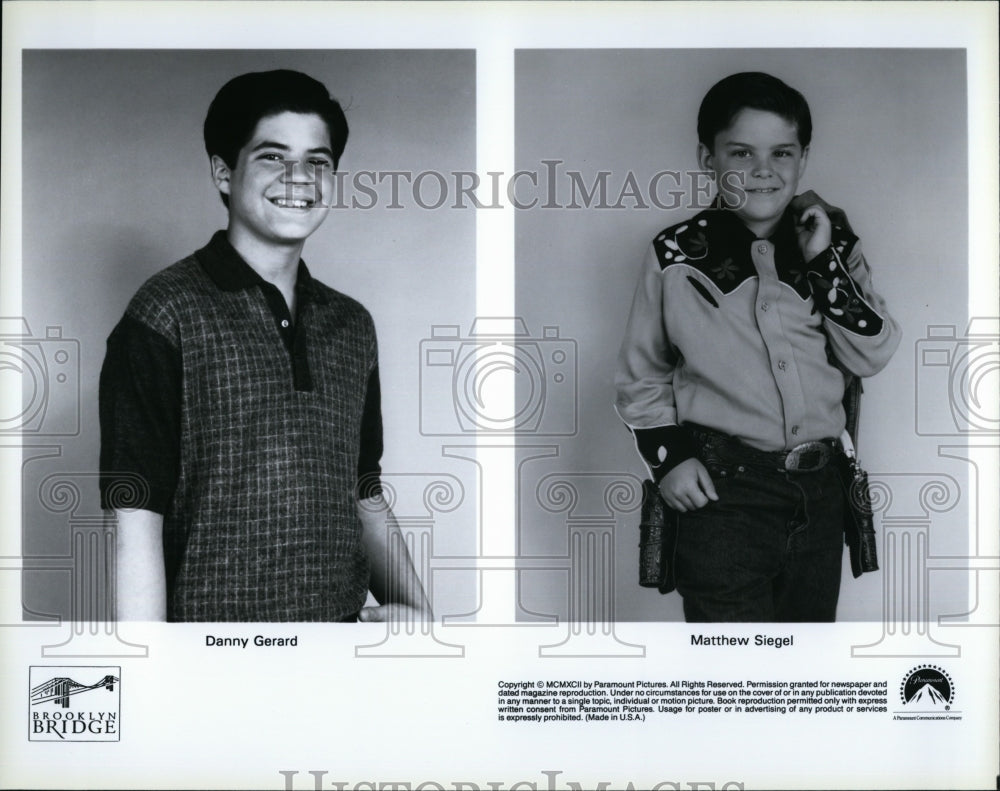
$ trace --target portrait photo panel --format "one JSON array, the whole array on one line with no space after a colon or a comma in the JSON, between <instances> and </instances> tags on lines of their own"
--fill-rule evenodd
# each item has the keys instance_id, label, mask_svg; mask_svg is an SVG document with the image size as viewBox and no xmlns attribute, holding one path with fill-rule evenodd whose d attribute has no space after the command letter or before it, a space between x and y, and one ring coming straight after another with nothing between
<instances>
[{"instance_id":1,"label":"portrait photo panel","mask_svg":"<svg viewBox=\"0 0 1000 791\"><path fill-rule=\"evenodd\" d=\"M52 376L50 389L24 392L31 414L21 422L39 446L25 455L22 540L26 565L23 603L26 620L55 617L102 618L108 613L102 550L90 550L86 530L102 531L96 474L99 454L98 383L107 339L137 289L152 275L207 244L215 231L226 226L228 216L214 184L201 130L210 102L225 82L243 73L289 68L317 78L343 106L350 132L329 199L329 216L305 245L303 256L313 277L363 304L373 316L377 335L384 445L381 462L383 490L399 518L428 540L432 525L435 545L423 554L474 555L475 474L470 463L442 458L439 440L420 433L421 344L441 324L468 324L475 309L475 211L440 201L437 175L476 170L474 50L169 51L127 50L27 50L23 59L23 315L26 327L15 328ZM466 613L475 609L471 578L460 568L423 580L447 613ZM425 395L429 409L447 408L449 391Z\"/></svg>"},{"instance_id":2,"label":"portrait photo panel","mask_svg":"<svg viewBox=\"0 0 1000 791\"><path fill-rule=\"evenodd\" d=\"M524 444L550 444L558 451L522 466L518 530L522 556L530 557L520 581L519 618L556 612L585 620L654 621L682 620L681 598L637 585L641 480L649 475L628 429L615 412L614 370L644 256L656 234L708 208L717 191L698 159L697 117L702 98L717 81L738 72L766 72L802 92L810 107L814 132L798 193L812 191L844 213L863 246L873 283L901 328L902 343L884 370L864 380L857 452L870 477L877 520L884 529L906 523L907 539L925 541L929 555L962 554L968 546L968 459L940 458L933 435L947 432L958 439L976 430L949 393L948 368L927 366L920 355L928 344L960 350L969 346L968 294L966 65L963 50L767 50L519 50L516 54L516 156L517 162L516 311L529 327L549 327L548 352L566 347L574 356L561 373L550 356L546 395L550 421L524 432ZM883 571L853 579L845 558L837 620L882 620L884 575L922 576L927 568L907 568L888 543L881 547ZM558 570L540 569L535 557L569 555L574 527L594 520L594 573L575 581ZM942 569L933 574L928 594L931 616L967 611L967 578ZM592 601L591 611L571 613L573 601ZM520 400L529 403L530 386L523 385ZM928 502L928 486L943 499ZM734 352L732 366L747 364Z\"/></svg>"}]
</instances>

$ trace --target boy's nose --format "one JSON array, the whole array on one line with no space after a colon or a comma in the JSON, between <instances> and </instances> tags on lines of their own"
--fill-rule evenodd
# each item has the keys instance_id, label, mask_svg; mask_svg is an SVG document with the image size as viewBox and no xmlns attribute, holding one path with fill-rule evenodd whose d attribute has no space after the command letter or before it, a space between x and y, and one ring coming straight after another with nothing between
<instances>
[{"instance_id":1,"label":"boy's nose","mask_svg":"<svg viewBox=\"0 0 1000 791\"><path fill-rule=\"evenodd\" d=\"M313 184L317 179L316 168L307 165L299 160L286 160L284 164L284 180L287 182Z\"/></svg>"}]
</instances>

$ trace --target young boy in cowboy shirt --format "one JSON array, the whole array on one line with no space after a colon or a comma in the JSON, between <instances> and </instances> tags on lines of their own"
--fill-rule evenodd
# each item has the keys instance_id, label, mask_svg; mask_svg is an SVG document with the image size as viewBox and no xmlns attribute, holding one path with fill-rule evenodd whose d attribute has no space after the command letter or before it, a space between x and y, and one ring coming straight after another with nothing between
<instances>
[{"instance_id":1,"label":"young boy in cowboy shirt","mask_svg":"<svg viewBox=\"0 0 1000 791\"><path fill-rule=\"evenodd\" d=\"M871 285L870 270L844 217L811 194L795 199L810 151L812 124L808 105L800 93L766 73L740 73L723 79L707 92L698 115L698 164L713 174L720 189L716 206L659 233L651 244L641 272L618 362L616 406L666 503L677 515L677 539L671 560L687 621L834 621L841 575L846 500L834 463L846 422L842 402L847 374L869 377L886 365L899 343L900 331Z\"/></svg>"}]
</instances>

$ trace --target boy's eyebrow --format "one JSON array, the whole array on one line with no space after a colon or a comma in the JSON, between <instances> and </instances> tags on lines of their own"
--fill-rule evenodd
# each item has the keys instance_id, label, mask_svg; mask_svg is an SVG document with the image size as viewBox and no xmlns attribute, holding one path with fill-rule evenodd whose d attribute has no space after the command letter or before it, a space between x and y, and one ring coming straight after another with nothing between
<instances>
[{"instance_id":1,"label":"boy's eyebrow","mask_svg":"<svg viewBox=\"0 0 1000 791\"><path fill-rule=\"evenodd\" d=\"M291 151L290 147L282 143L268 140L263 140L251 149L251 153L264 149L270 148L285 151ZM332 159L333 153L331 148L324 146L309 148L307 153L323 153L327 155Z\"/></svg>"},{"instance_id":2,"label":"boy's eyebrow","mask_svg":"<svg viewBox=\"0 0 1000 791\"><path fill-rule=\"evenodd\" d=\"M752 144L739 141L734 141L728 140L724 141L724 145L730 146L751 148L755 147ZM790 148L794 147L798 144L794 142L790 142L786 143L780 143L772 147L774 148Z\"/></svg>"}]
</instances>

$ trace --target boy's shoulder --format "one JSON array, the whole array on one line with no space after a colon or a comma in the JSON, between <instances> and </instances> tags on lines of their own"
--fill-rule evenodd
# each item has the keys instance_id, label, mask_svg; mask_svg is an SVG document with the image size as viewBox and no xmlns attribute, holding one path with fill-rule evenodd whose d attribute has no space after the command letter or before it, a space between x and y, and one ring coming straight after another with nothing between
<instances>
[{"instance_id":1,"label":"boy's shoulder","mask_svg":"<svg viewBox=\"0 0 1000 791\"><path fill-rule=\"evenodd\" d=\"M713 215L719 213L709 210L705 210L692 217L665 228L654 236L652 244L659 260L661 268L677 263L691 262L704 258L708 252L708 235L712 226Z\"/></svg>"},{"instance_id":2,"label":"boy's shoulder","mask_svg":"<svg viewBox=\"0 0 1000 791\"><path fill-rule=\"evenodd\" d=\"M755 273L749 258L749 251L756 238L732 212L713 208L704 210L688 219L665 228L653 237L652 246L657 261L662 271L673 265L683 265L704 271L714 278L721 273L725 280L737 279L737 269L745 269L748 276ZM831 214L832 246L842 258L846 258L859 241L840 209ZM790 216L786 216L781 230L771 239L777 248L776 255L786 261L799 255L793 222Z\"/></svg>"},{"instance_id":3,"label":"boy's shoulder","mask_svg":"<svg viewBox=\"0 0 1000 791\"><path fill-rule=\"evenodd\" d=\"M218 296L218 288L197 257L197 253L193 253L154 274L142 284L128 305L127 314L166 335L176 321L191 311L198 311L204 307L206 299L212 301ZM330 315L336 317L337 323L356 324L373 331L374 323L369 311L357 300L329 286L310 275L308 285L312 297Z\"/></svg>"},{"instance_id":4,"label":"boy's shoulder","mask_svg":"<svg viewBox=\"0 0 1000 791\"><path fill-rule=\"evenodd\" d=\"M728 280L734 263L734 246L732 218L728 213L713 209L709 209L663 229L654 236L651 247L661 271L677 266L693 268L702 272L714 280L717 269L723 265L724 274ZM752 274L752 269L744 274Z\"/></svg>"},{"instance_id":5,"label":"boy's shoulder","mask_svg":"<svg viewBox=\"0 0 1000 791\"><path fill-rule=\"evenodd\" d=\"M165 298L192 288L199 288L204 285L206 273L198 261L196 253L191 254L160 270L147 279L137 292L137 296L143 294L160 296Z\"/></svg>"},{"instance_id":6,"label":"boy's shoulder","mask_svg":"<svg viewBox=\"0 0 1000 791\"><path fill-rule=\"evenodd\" d=\"M198 293L207 293L211 285L205 272L198 262L194 253L154 274L142 284L129 303L126 313L132 317L154 328L161 328L170 323L172 319L184 305L197 299Z\"/></svg>"},{"instance_id":7,"label":"boy's shoulder","mask_svg":"<svg viewBox=\"0 0 1000 791\"><path fill-rule=\"evenodd\" d=\"M358 322L366 326L374 326L374 322L369 312L361 302L311 276L308 284L313 296L321 305L328 307L331 314L349 322Z\"/></svg>"}]
</instances>

